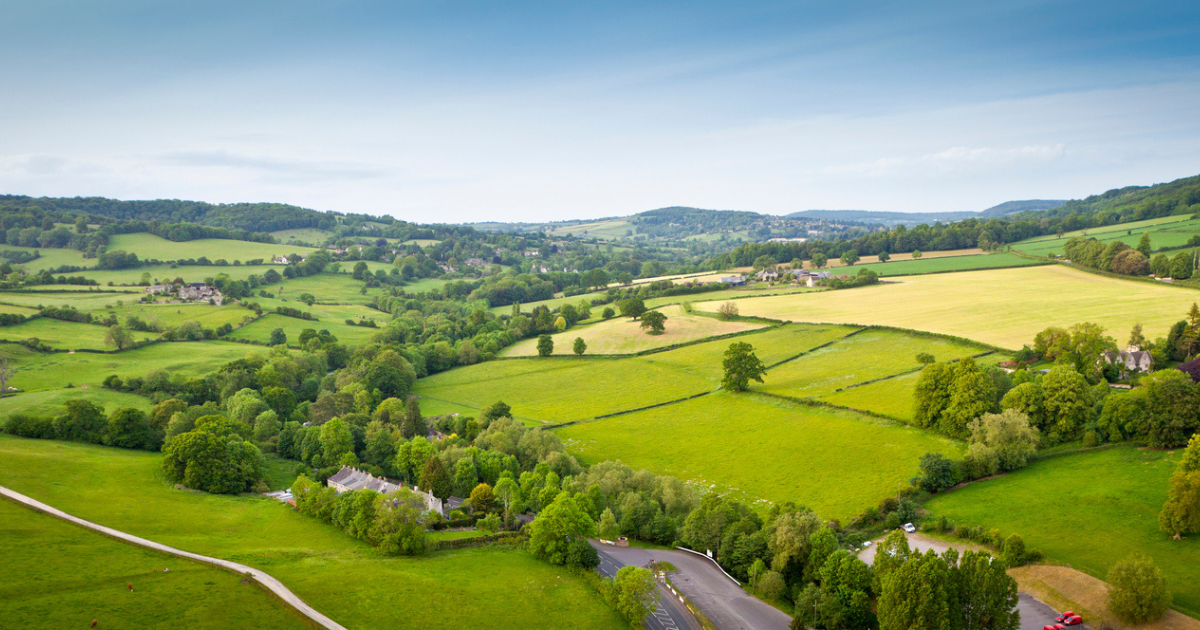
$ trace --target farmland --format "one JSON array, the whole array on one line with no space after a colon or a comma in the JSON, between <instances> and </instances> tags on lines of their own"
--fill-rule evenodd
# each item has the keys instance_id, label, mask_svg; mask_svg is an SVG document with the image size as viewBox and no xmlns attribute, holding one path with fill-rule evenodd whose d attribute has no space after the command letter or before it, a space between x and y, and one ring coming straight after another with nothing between
<instances>
[{"instance_id":1,"label":"farmland","mask_svg":"<svg viewBox=\"0 0 1200 630\"><path fill-rule=\"evenodd\" d=\"M680 306L668 306L658 309L668 317L665 332L660 335L648 335L638 321L623 317L619 317L585 326L581 326L553 335L554 355L571 355L574 338L582 338L587 345L587 354L632 354L645 350L698 340L708 337L764 328L765 324L732 321L726 322L710 317L686 314ZM537 338L530 338L516 344L504 352L504 356L535 356L537 352Z\"/></svg>"},{"instance_id":2,"label":"farmland","mask_svg":"<svg viewBox=\"0 0 1200 630\"><path fill-rule=\"evenodd\" d=\"M153 284L165 284L179 278L186 282L203 282L211 278L224 274L235 280L245 280L252 275L263 275L268 269L274 269L278 272L283 268L279 265L207 265L177 266L162 264L145 266L116 270L92 270L72 274L95 280L103 286L107 286L110 282L117 287L137 285L146 277ZM144 290L140 285L133 288L140 293Z\"/></svg>"},{"instance_id":3,"label":"farmland","mask_svg":"<svg viewBox=\"0 0 1200 630\"><path fill-rule=\"evenodd\" d=\"M332 236L333 232L316 228L300 228L270 232L274 237L282 243L286 244L295 241L299 241L319 245Z\"/></svg>"},{"instance_id":4,"label":"farmland","mask_svg":"<svg viewBox=\"0 0 1200 630\"><path fill-rule=\"evenodd\" d=\"M871 422L856 414L799 405L751 394L730 394L722 392L669 406L592 421L556 429L570 450L590 463L617 459L631 466L674 476L754 501L793 502L812 508L826 519L847 519L896 489L896 484L917 475L917 461L925 452L941 452L954 458L962 454L962 445L917 429Z\"/></svg>"},{"instance_id":5,"label":"farmland","mask_svg":"<svg viewBox=\"0 0 1200 630\"><path fill-rule=\"evenodd\" d=\"M501 546L433 553L418 558L387 558L335 528L300 514L280 502L260 497L229 497L175 490L160 477L161 455L102 447L0 436L0 483L80 517L185 550L234 560L268 571L311 605L353 630L393 627L449 628L482 627L520 630L541 626L615 630L628 625L567 570L544 563L523 551Z\"/></svg>"},{"instance_id":6,"label":"farmland","mask_svg":"<svg viewBox=\"0 0 1200 630\"><path fill-rule=\"evenodd\" d=\"M1013 249L1037 256L1045 256L1049 254L1062 255L1064 246L1068 240L1075 237L1094 238L1104 243L1119 241L1135 248L1143 234L1149 234L1152 250L1185 247L1190 239L1200 234L1200 221L1187 216L1171 216L1130 223L1119 224L1064 233L1062 237L1050 235L1033 238L1013 244Z\"/></svg>"},{"instance_id":7,"label":"farmland","mask_svg":"<svg viewBox=\"0 0 1200 630\"><path fill-rule=\"evenodd\" d=\"M105 327L86 323L68 322L42 317L16 325L0 327L0 339L11 341L19 341L32 338L36 338L56 349L104 349ZM144 333L148 336L158 336L153 333Z\"/></svg>"},{"instance_id":8,"label":"farmland","mask_svg":"<svg viewBox=\"0 0 1200 630\"><path fill-rule=\"evenodd\" d=\"M61 388L68 384L82 384L99 385L108 375L115 374L123 378L134 376L141 377L154 370L165 370L170 374L188 378L205 374L229 362L256 352L267 352L265 348L218 341L197 342L165 342L112 354L84 353L69 354L65 353L41 354L25 352L10 352L11 346L5 348L4 354L14 357L11 364L18 369L9 385L28 391Z\"/></svg>"},{"instance_id":9,"label":"farmland","mask_svg":"<svg viewBox=\"0 0 1200 630\"><path fill-rule=\"evenodd\" d=\"M936 498L927 505L935 516L944 515L959 524L999 528L1003 534L1019 533L1028 545L1044 552L1049 558L1103 579L1111 565L1134 551L1150 556L1162 570L1175 597L1175 607L1192 616L1200 615L1200 586L1195 569L1200 565L1200 538L1194 537L1175 542L1158 529L1157 515L1167 496L1168 480L1178 461L1178 453L1117 447L1039 461L1024 469L996 479L975 483Z\"/></svg>"},{"instance_id":10,"label":"farmland","mask_svg":"<svg viewBox=\"0 0 1200 630\"><path fill-rule=\"evenodd\" d=\"M147 233L135 233L131 234L118 234L111 237L108 249L136 253L140 259L167 261L185 259L197 259L205 257L212 261L225 260L231 263L237 260L244 262L248 260L261 259L268 261L275 256L295 253L304 254L314 252L316 248L223 239L199 239L181 242L175 242Z\"/></svg>"},{"instance_id":11,"label":"farmland","mask_svg":"<svg viewBox=\"0 0 1200 630\"><path fill-rule=\"evenodd\" d=\"M1068 326L1080 322L1096 322L1107 328L1115 336L1123 336L1136 322L1144 325L1148 337L1165 336L1170 325L1184 318L1192 303L1200 300L1200 292L1176 287L1122 280L1091 274L1060 265L915 276L859 289L738 300L741 315L793 321L877 324L949 334L1013 349L1031 343L1034 335L1048 326ZM693 303L697 310L716 311L719 301Z\"/></svg>"},{"instance_id":12,"label":"farmland","mask_svg":"<svg viewBox=\"0 0 1200 630\"><path fill-rule=\"evenodd\" d=\"M1027 266L1047 264L1046 261L1034 260L1008 253L993 253L945 257L933 257L917 259L899 260L894 259L885 263L856 263L852 268L840 267L836 269L836 273L854 275L861 269L869 269L882 277L887 277L976 270Z\"/></svg>"},{"instance_id":13,"label":"farmland","mask_svg":"<svg viewBox=\"0 0 1200 630\"><path fill-rule=\"evenodd\" d=\"M72 400L87 400L103 408L109 413L120 407L130 407L149 411L152 405L149 399L138 395L97 388L78 388L50 389L13 395L0 398L0 417L5 417L11 413L20 412L46 416L54 416L62 413L66 402Z\"/></svg>"},{"instance_id":14,"label":"farmland","mask_svg":"<svg viewBox=\"0 0 1200 630\"><path fill-rule=\"evenodd\" d=\"M8 304L33 308L40 308L44 306L63 307L69 307L84 311L100 309L107 306L133 303L140 297L141 293L131 293L104 291L52 292L8 292L0 293L0 301Z\"/></svg>"},{"instance_id":15,"label":"farmland","mask_svg":"<svg viewBox=\"0 0 1200 630\"><path fill-rule=\"evenodd\" d=\"M919 372L913 372L866 384L856 386L840 391L819 396L819 400L835 405L850 407L906 421L913 420L913 397Z\"/></svg>"},{"instance_id":16,"label":"farmland","mask_svg":"<svg viewBox=\"0 0 1200 630\"><path fill-rule=\"evenodd\" d=\"M312 627L291 609L253 585L241 584L239 576L219 569L126 544L7 501L0 501L0 553L5 559L5 571L0 574L0 617L8 627L86 628L95 618L101 627L218 629L231 627L298 630ZM127 590L127 584L134 584L134 591Z\"/></svg>"},{"instance_id":17,"label":"farmland","mask_svg":"<svg viewBox=\"0 0 1200 630\"><path fill-rule=\"evenodd\" d=\"M309 293L315 296L319 302L335 304L365 304L370 302L372 296L378 295L381 291L379 288L369 289L363 294L364 283L351 277L349 273L327 273L286 280L279 284L262 287L266 291L281 296L285 294L289 297ZM405 290L411 290L409 286Z\"/></svg>"},{"instance_id":18,"label":"farmland","mask_svg":"<svg viewBox=\"0 0 1200 630\"><path fill-rule=\"evenodd\" d=\"M336 337L340 342L352 346L368 343L379 330L372 328L346 325L342 319L311 321L274 314L267 314L252 323L235 330L227 336L230 340L244 339L260 343L269 343L271 332L276 328L281 328L287 336L289 345L299 346L299 336L304 329L327 330ZM297 306L307 310L301 302Z\"/></svg>"},{"instance_id":19,"label":"farmland","mask_svg":"<svg viewBox=\"0 0 1200 630\"><path fill-rule=\"evenodd\" d=\"M144 304L130 303L125 305L112 308L109 312L116 314L122 323L130 316L134 316L148 323L156 325L164 329L175 328L189 321L195 321L205 328L216 328L226 324L238 326L247 318L253 319L254 312L238 305L231 303L220 306L205 304ZM135 335L150 334L134 332Z\"/></svg>"},{"instance_id":20,"label":"farmland","mask_svg":"<svg viewBox=\"0 0 1200 630\"><path fill-rule=\"evenodd\" d=\"M37 259L21 265L30 272L36 273L46 269L56 268L62 266L76 266L85 267L93 265L95 261L84 259L82 252L71 249L22 247L11 245L0 245L0 251L17 251L40 254Z\"/></svg>"}]
</instances>

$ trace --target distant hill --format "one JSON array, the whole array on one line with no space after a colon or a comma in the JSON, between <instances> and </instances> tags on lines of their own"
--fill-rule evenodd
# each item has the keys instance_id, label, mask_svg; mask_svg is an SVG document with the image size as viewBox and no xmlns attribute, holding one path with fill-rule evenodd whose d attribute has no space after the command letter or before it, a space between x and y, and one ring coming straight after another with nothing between
<instances>
[{"instance_id":1,"label":"distant hill","mask_svg":"<svg viewBox=\"0 0 1200 630\"><path fill-rule=\"evenodd\" d=\"M1055 208L1066 204L1065 200L1023 200L1006 202L979 212L962 211L952 212L900 212L857 210L809 210L789 214L788 217L821 219L831 221L854 221L866 223L877 223L892 226L902 224L909 226L925 223L958 221L971 218L988 218L1001 217L1024 211L1037 211Z\"/></svg>"},{"instance_id":2,"label":"distant hill","mask_svg":"<svg viewBox=\"0 0 1200 630\"><path fill-rule=\"evenodd\" d=\"M127 201L96 197L75 197L71 198L35 197L16 195L0 195L0 206L19 208L37 207L47 211L98 215L121 221L156 221L162 223L191 223L200 225L255 232L267 232L279 230L303 228L319 228L330 229L338 223L332 214L286 204L266 203L213 204L204 202L179 200L155 200Z\"/></svg>"},{"instance_id":3,"label":"distant hill","mask_svg":"<svg viewBox=\"0 0 1200 630\"><path fill-rule=\"evenodd\" d=\"M987 217L1001 217L1018 212L1047 210L1059 207L1068 202L1065 200L1024 200L1020 201L1011 201L1000 204L979 212L976 216Z\"/></svg>"},{"instance_id":4,"label":"distant hill","mask_svg":"<svg viewBox=\"0 0 1200 630\"><path fill-rule=\"evenodd\" d=\"M1049 217L1065 217L1071 215L1089 215L1103 218L1102 224L1134 221L1172 215L1200 213L1200 175L1149 186L1131 186L1111 190L1079 200L1071 200L1055 208L1039 212L1036 216Z\"/></svg>"}]
</instances>

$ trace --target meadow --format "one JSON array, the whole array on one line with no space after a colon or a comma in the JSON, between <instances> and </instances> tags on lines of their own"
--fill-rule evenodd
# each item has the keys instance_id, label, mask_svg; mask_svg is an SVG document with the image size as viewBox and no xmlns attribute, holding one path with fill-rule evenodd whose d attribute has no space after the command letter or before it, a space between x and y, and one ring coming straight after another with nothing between
<instances>
[{"instance_id":1,"label":"meadow","mask_svg":"<svg viewBox=\"0 0 1200 630\"><path fill-rule=\"evenodd\" d=\"M150 265L118 270L93 270L72 274L95 280L106 287L111 283L115 286L132 286L139 292L144 292L144 287L138 285L147 273L150 284L167 284L178 278L188 283L205 282L222 274L228 275L232 280L245 280L252 275L262 275L271 269L281 273L282 265L191 265L179 266L168 264L160 265Z\"/></svg>"},{"instance_id":2,"label":"meadow","mask_svg":"<svg viewBox=\"0 0 1200 630\"><path fill-rule=\"evenodd\" d=\"M65 248L37 248L0 244L0 251L20 251L29 253L38 252L39 258L22 265L29 272L36 273L46 269L56 268L66 265L84 267L89 267L95 265L95 259L85 259L81 251Z\"/></svg>"},{"instance_id":3,"label":"meadow","mask_svg":"<svg viewBox=\"0 0 1200 630\"><path fill-rule=\"evenodd\" d=\"M1193 236L1200 235L1200 220L1194 219L1189 215L1163 217L1142 221L1092 228L1064 233L1061 238L1056 235L1048 235L1034 238L1012 244L1013 249L1037 256L1045 256L1049 254L1062 255L1067 241L1073 237L1094 238L1105 243L1120 241L1131 247L1136 247L1143 233L1149 235L1152 250L1184 247Z\"/></svg>"},{"instance_id":4,"label":"meadow","mask_svg":"<svg viewBox=\"0 0 1200 630\"><path fill-rule=\"evenodd\" d=\"M1111 335L1123 341L1134 323L1142 323L1149 338L1165 336L1170 326L1185 317L1192 303L1200 301L1200 292L1184 288L1116 279L1080 271L1061 264L1035 267L912 276L874 286L838 291L744 299L737 302L741 315L793 321L876 324L948 334L1016 350L1032 342L1034 335L1049 326L1067 327L1080 322L1094 322L1106 327ZM692 303L697 310L717 311L720 301Z\"/></svg>"},{"instance_id":5,"label":"meadow","mask_svg":"<svg viewBox=\"0 0 1200 630\"><path fill-rule=\"evenodd\" d=\"M108 414L118 408L125 407L137 408L143 411L149 411L152 405L149 399L138 395L113 391L96 387L82 388L51 389L0 397L0 417L5 417L11 413L20 412L46 416L55 416L63 413L67 400L87 400L105 409Z\"/></svg>"},{"instance_id":6,"label":"meadow","mask_svg":"<svg viewBox=\"0 0 1200 630\"><path fill-rule=\"evenodd\" d=\"M148 323L156 324L165 330L177 327L188 321L194 321L200 323L202 327L215 329L227 323L233 326L240 326L247 317L253 319L254 312L238 305L231 303L220 306L205 304L171 304L167 303L149 304L132 303L106 310L117 315L122 324L130 316L134 316ZM155 336L150 333L142 333L131 331L135 336L148 335Z\"/></svg>"},{"instance_id":7,"label":"meadow","mask_svg":"<svg viewBox=\"0 0 1200 630\"><path fill-rule=\"evenodd\" d=\"M624 317L617 317L590 325L580 326L552 335L555 355L573 355L573 343L576 338L582 338L587 345L586 353L598 355L619 354L631 354L650 349L669 346L698 340L713 336L728 334L763 328L767 324L738 321L722 321L713 317L684 313L682 307L676 305L663 307L658 310L667 316L664 333L660 335L649 335L640 325L640 321ZM530 338L521 341L505 350L502 356L536 356L538 339Z\"/></svg>"},{"instance_id":8,"label":"meadow","mask_svg":"<svg viewBox=\"0 0 1200 630\"><path fill-rule=\"evenodd\" d=\"M913 420L913 397L919 372L913 372L866 384L851 387L842 391L819 396L818 400L835 405L849 407L886 416L907 422Z\"/></svg>"},{"instance_id":9,"label":"meadow","mask_svg":"<svg viewBox=\"0 0 1200 630\"><path fill-rule=\"evenodd\" d=\"M126 544L5 500L0 500L0 554L5 560L5 570L0 573L0 616L6 627L87 628L96 619L100 628L215 628L312 629L307 620L253 584L241 584L241 577L223 570Z\"/></svg>"},{"instance_id":10,"label":"meadow","mask_svg":"<svg viewBox=\"0 0 1200 630\"><path fill-rule=\"evenodd\" d=\"M116 374L122 378L141 377L154 370L165 370L169 375L187 378L203 375L231 361L242 358L249 354L267 352L267 348L219 341L165 342L111 354L87 353L58 353L48 354L32 353L20 347L4 346L2 353L12 357L12 365L18 370L8 385L28 391L62 388L68 384L98 386L109 375Z\"/></svg>"},{"instance_id":11,"label":"meadow","mask_svg":"<svg viewBox=\"0 0 1200 630\"><path fill-rule=\"evenodd\" d=\"M315 244L321 244L333 235L332 231L315 228L299 228L293 229L275 231L271 233L275 238L285 244L294 241L300 241Z\"/></svg>"},{"instance_id":12,"label":"meadow","mask_svg":"<svg viewBox=\"0 0 1200 630\"><path fill-rule=\"evenodd\" d=\"M959 524L999 529L1004 534L1019 533L1028 546L1039 549L1050 558L1103 580L1112 564L1135 552L1147 555L1162 569L1174 596L1175 608L1194 617L1200 616L1200 580L1196 571L1200 564L1200 536L1174 541L1158 528L1157 515L1167 497L1168 481L1179 458L1178 452L1146 450L1122 446L1034 462L1026 468L995 479L977 482L935 498L926 505L934 517L945 516Z\"/></svg>"},{"instance_id":13,"label":"meadow","mask_svg":"<svg viewBox=\"0 0 1200 630\"><path fill-rule=\"evenodd\" d=\"M921 258L914 259L911 253L902 253L890 254L890 262L920 261L941 258L972 256L981 255L985 253L982 249L976 248L969 249L945 250L924 252ZM879 262L877 255L864 255L853 266L871 265ZM823 269L828 270L845 266L839 258L830 258ZM811 260L804 262L804 269L814 270ZM791 261L779 261L784 264Z\"/></svg>"},{"instance_id":14,"label":"meadow","mask_svg":"<svg viewBox=\"0 0 1200 630\"><path fill-rule=\"evenodd\" d=\"M752 389L793 397L818 397L858 383L913 371L922 366L915 358L918 353L930 353L939 361L949 361L981 353L979 348L947 340L894 332L868 331L841 339L830 345L773 368L768 373L763 384L752 384Z\"/></svg>"},{"instance_id":15,"label":"meadow","mask_svg":"<svg viewBox=\"0 0 1200 630\"><path fill-rule=\"evenodd\" d=\"M223 259L232 264L236 259L243 262L259 258L268 261L275 256L295 254L306 254L316 251L316 248L291 245L260 243L227 239L202 239L180 242L174 242L148 233L114 234L108 246L109 251L120 250L137 254L139 259L167 261L205 257L212 261Z\"/></svg>"},{"instance_id":16,"label":"meadow","mask_svg":"<svg viewBox=\"0 0 1200 630\"><path fill-rule=\"evenodd\" d=\"M1034 260L1009 253L980 254L901 260L894 259L884 263L875 262L867 264L857 263L852 267L839 267L835 270L840 274L857 274L859 269L868 269L883 277L915 275L961 271L1029 266L1047 264L1045 260Z\"/></svg>"},{"instance_id":17,"label":"meadow","mask_svg":"<svg viewBox=\"0 0 1200 630\"><path fill-rule=\"evenodd\" d=\"M95 290L91 291L54 292L45 291L37 292L6 292L0 293L0 302L13 305L39 309L45 306L62 307L71 307L83 311L102 309L108 306L134 303L143 293L116 292Z\"/></svg>"},{"instance_id":18,"label":"meadow","mask_svg":"<svg viewBox=\"0 0 1200 630\"><path fill-rule=\"evenodd\" d=\"M336 528L304 516L283 503L260 496L222 496L177 490L160 475L161 455L80 444L23 439L0 435L0 484L83 518L188 551L239 561L269 572L311 605L351 629L402 628L450 629L479 627L519 630L535 627L562 627L615 630L629 626L574 575L512 547L494 546L433 553L415 558L387 558Z\"/></svg>"},{"instance_id":19,"label":"meadow","mask_svg":"<svg viewBox=\"0 0 1200 630\"><path fill-rule=\"evenodd\" d=\"M339 342L351 346L368 344L379 329L346 325L343 319L328 319L322 318L317 322L274 314L267 314L253 322L235 330L225 337L232 339L244 339L261 343L269 343L272 331L276 328L281 328L287 336L287 343L292 346L299 347L299 337L304 329L327 330L337 338ZM307 312L311 310L302 303L298 302L291 306ZM381 326L387 321L380 321Z\"/></svg>"},{"instance_id":20,"label":"meadow","mask_svg":"<svg viewBox=\"0 0 1200 630\"><path fill-rule=\"evenodd\" d=\"M107 349L104 340L106 328L98 325L74 322L68 322L42 317L16 325L0 327L0 339L12 341L21 341L26 339L35 338L56 349L93 349L102 350ZM140 339L144 336L150 338L159 337L156 333L135 333L135 338Z\"/></svg>"},{"instance_id":21,"label":"meadow","mask_svg":"<svg viewBox=\"0 0 1200 630\"><path fill-rule=\"evenodd\" d=\"M320 303L339 304L368 304L372 297L381 294L381 288L369 289L363 294L364 283L351 277L350 273L327 273L285 280L279 284L260 287L260 289L281 296L293 297L306 293L312 294Z\"/></svg>"},{"instance_id":22,"label":"meadow","mask_svg":"<svg viewBox=\"0 0 1200 630\"><path fill-rule=\"evenodd\" d=\"M677 477L707 489L730 492L736 497L762 505L792 501L813 509L824 518L846 520L895 491L896 485L918 474L918 459L927 452L940 452L951 457L961 456L963 445L930 433L893 424L876 422L854 413L795 404L759 395L719 393L672 405L563 427L556 430L572 453L588 463L617 459L630 466Z\"/></svg>"},{"instance_id":23,"label":"meadow","mask_svg":"<svg viewBox=\"0 0 1200 630\"><path fill-rule=\"evenodd\" d=\"M28 317L37 313L39 309L25 306L17 306L5 304L0 304L0 313L7 314L20 314Z\"/></svg>"}]
</instances>

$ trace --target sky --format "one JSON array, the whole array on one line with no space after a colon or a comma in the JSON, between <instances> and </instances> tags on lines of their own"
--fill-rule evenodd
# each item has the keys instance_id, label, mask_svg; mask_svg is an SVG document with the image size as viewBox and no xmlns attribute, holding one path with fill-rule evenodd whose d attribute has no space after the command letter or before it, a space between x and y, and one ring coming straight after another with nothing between
<instances>
[{"instance_id":1,"label":"sky","mask_svg":"<svg viewBox=\"0 0 1200 630\"><path fill-rule=\"evenodd\" d=\"M284 202L325 210L391 215L416 222L541 221L617 216L673 205L782 214L809 209L863 209L913 212L979 210L1013 199L1078 198L1127 185L1148 185L1200 173L1200 3L1079 1L739 2L572 1L487 3L332 0L201 2L146 0L0 0L0 194Z\"/></svg>"}]
</instances>

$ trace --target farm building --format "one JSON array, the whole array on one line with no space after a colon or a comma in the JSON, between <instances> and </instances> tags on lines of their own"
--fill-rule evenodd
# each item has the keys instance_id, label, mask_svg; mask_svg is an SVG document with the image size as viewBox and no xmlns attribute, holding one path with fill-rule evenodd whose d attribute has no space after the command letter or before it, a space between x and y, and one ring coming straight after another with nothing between
<instances>
[{"instance_id":1,"label":"farm building","mask_svg":"<svg viewBox=\"0 0 1200 630\"><path fill-rule=\"evenodd\" d=\"M214 287L203 283L191 283L180 287L178 294L181 301L190 302L198 301L202 302L211 301L217 305L221 305L223 301L223 297L220 291Z\"/></svg>"},{"instance_id":2,"label":"farm building","mask_svg":"<svg viewBox=\"0 0 1200 630\"><path fill-rule=\"evenodd\" d=\"M760 281L777 281L780 276L779 272L774 269L764 269L759 271L757 275Z\"/></svg>"},{"instance_id":3,"label":"farm building","mask_svg":"<svg viewBox=\"0 0 1200 630\"><path fill-rule=\"evenodd\" d=\"M174 285L168 284L165 285L157 284L155 285L151 285L146 288L146 293L151 294L174 293Z\"/></svg>"},{"instance_id":4,"label":"farm building","mask_svg":"<svg viewBox=\"0 0 1200 630\"><path fill-rule=\"evenodd\" d=\"M732 286L740 286L745 284L746 282L745 278L741 276L729 276L720 278L720 282Z\"/></svg>"}]
</instances>

